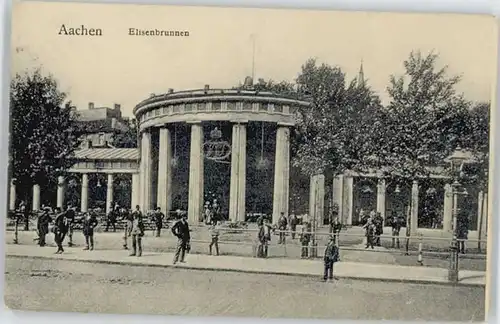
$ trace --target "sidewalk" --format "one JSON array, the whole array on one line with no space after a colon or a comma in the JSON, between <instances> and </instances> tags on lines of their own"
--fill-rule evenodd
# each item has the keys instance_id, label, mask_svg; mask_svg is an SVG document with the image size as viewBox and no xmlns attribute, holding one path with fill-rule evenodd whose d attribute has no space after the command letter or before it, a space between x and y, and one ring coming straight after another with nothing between
<instances>
[{"instance_id":1,"label":"sidewalk","mask_svg":"<svg viewBox=\"0 0 500 324\"><path fill-rule=\"evenodd\" d=\"M279 259L265 259L231 256L213 256L198 254L189 254L186 259L187 263L172 265L173 253L159 253L147 252L140 258L128 256L128 251L114 251L106 250L84 251L80 248L66 248L66 253L59 255L54 254L55 248L42 248L26 245L18 245L6 244L6 257L18 257L65 260L84 262L138 266L167 267L174 267L186 269L221 271L301 276L321 278L323 269L322 261ZM400 266L354 262L340 262L335 265L335 273L338 278L349 279L371 280L425 284L450 284L447 279L447 269L410 266ZM486 278L486 273L481 271L468 271L462 270L460 274L459 285L474 286L485 286Z\"/></svg>"}]
</instances>

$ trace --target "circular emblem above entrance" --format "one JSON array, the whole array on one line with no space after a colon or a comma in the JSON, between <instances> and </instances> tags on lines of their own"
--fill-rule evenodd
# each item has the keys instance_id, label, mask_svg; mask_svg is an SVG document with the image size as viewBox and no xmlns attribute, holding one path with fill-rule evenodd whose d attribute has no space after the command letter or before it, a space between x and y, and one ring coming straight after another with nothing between
<instances>
[{"instance_id":1,"label":"circular emblem above entrance","mask_svg":"<svg viewBox=\"0 0 500 324\"><path fill-rule=\"evenodd\" d=\"M230 163L230 161L227 161L231 153L231 146L229 142L222 140L222 132L217 128L216 128L210 132L210 140L205 142L203 145L203 149L205 158L221 163Z\"/></svg>"}]
</instances>

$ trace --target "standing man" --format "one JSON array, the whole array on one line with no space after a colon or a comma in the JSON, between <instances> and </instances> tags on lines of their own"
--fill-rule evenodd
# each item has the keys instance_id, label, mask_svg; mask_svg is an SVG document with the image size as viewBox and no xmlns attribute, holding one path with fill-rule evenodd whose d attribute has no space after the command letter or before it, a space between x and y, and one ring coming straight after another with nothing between
<instances>
[{"instance_id":1,"label":"standing man","mask_svg":"<svg viewBox=\"0 0 500 324\"><path fill-rule=\"evenodd\" d=\"M83 220L82 221L82 231L85 238L86 246L83 250L93 250L94 248L94 230L97 225L98 225L98 221L93 213L86 213Z\"/></svg>"},{"instance_id":2,"label":"standing man","mask_svg":"<svg viewBox=\"0 0 500 324\"><path fill-rule=\"evenodd\" d=\"M68 221L66 218L66 213L61 211L60 207L56 208L56 214L57 214L56 218L54 222L54 240L58 248L58 249L55 254L60 254L64 252L63 246L62 245L65 237L68 231Z\"/></svg>"},{"instance_id":3,"label":"standing man","mask_svg":"<svg viewBox=\"0 0 500 324\"><path fill-rule=\"evenodd\" d=\"M369 248L370 246L373 250L374 248L374 242L375 226L371 218L369 218L367 222L363 227L365 230L366 241L366 245L365 249Z\"/></svg>"},{"instance_id":4,"label":"standing man","mask_svg":"<svg viewBox=\"0 0 500 324\"><path fill-rule=\"evenodd\" d=\"M153 215L153 220L155 224L156 228L156 237L160 237L162 227L165 216L161 211L161 209L158 205Z\"/></svg>"},{"instance_id":5,"label":"standing man","mask_svg":"<svg viewBox=\"0 0 500 324\"><path fill-rule=\"evenodd\" d=\"M331 279L335 278L333 276L333 267L334 263L339 261L339 252L338 248L335 243L335 237L331 234L330 239L325 249L324 256L324 274L323 279L326 283L327 279L333 280Z\"/></svg>"},{"instance_id":6,"label":"standing man","mask_svg":"<svg viewBox=\"0 0 500 324\"><path fill-rule=\"evenodd\" d=\"M142 215L139 211L139 213L134 212L133 214L134 218L133 218L131 226L132 246L132 252L129 256L134 256L141 257L142 255L142 238L144 235L144 227Z\"/></svg>"},{"instance_id":7,"label":"standing man","mask_svg":"<svg viewBox=\"0 0 500 324\"><path fill-rule=\"evenodd\" d=\"M213 223L210 230L211 238L211 242L209 246L209 252L211 256L212 254L212 246L215 246L216 255L219 256L219 250L218 241L220 233L220 223L218 220L217 222L213 222Z\"/></svg>"},{"instance_id":8,"label":"standing man","mask_svg":"<svg viewBox=\"0 0 500 324\"><path fill-rule=\"evenodd\" d=\"M301 248L301 258L308 258L308 249L311 238L311 225L309 222L305 222L302 227L302 231L300 236Z\"/></svg>"},{"instance_id":9,"label":"standing man","mask_svg":"<svg viewBox=\"0 0 500 324\"><path fill-rule=\"evenodd\" d=\"M52 221L52 219L49 214L49 210L48 208L44 208L42 213L38 216L37 224L38 238L38 243L40 247L44 247L46 244L46 236L49 232L49 225Z\"/></svg>"},{"instance_id":10,"label":"standing man","mask_svg":"<svg viewBox=\"0 0 500 324\"><path fill-rule=\"evenodd\" d=\"M140 206L136 204L135 210L131 212L129 212L125 210L123 216L124 222L125 220L124 233L124 243L123 247L126 251L128 248L128 237L131 237L132 233L132 229L133 221L134 220L136 216L142 219L142 214L140 210Z\"/></svg>"},{"instance_id":11,"label":"standing man","mask_svg":"<svg viewBox=\"0 0 500 324\"><path fill-rule=\"evenodd\" d=\"M279 239L278 244L283 244L285 243L286 235L286 231L288 223L287 219L284 214L284 212L281 212L281 215L278 221L278 230L280 231L279 234Z\"/></svg>"},{"instance_id":12,"label":"standing man","mask_svg":"<svg viewBox=\"0 0 500 324\"><path fill-rule=\"evenodd\" d=\"M335 240L335 242L338 246L338 239L340 232L342 228L342 225L337 215L332 221L330 225L330 231L333 236Z\"/></svg>"},{"instance_id":13,"label":"standing man","mask_svg":"<svg viewBox=\"0 0 500 324\"><path fill-rule=\"evenodd\" d=\"M383 233L384 220L380 212L377 212L375 217L374 220L374 224L376 228L375 231L375 245L377 246L381 246L380 237Z\"/></svg>"},{"instance_id":14,"label":"standing man","mask_svg":"<svg viewBox=\"0 0 500 324\"><path fill-rule=\"evenodd\" d=\"M215 222L221 220L220 215L220 207L217 201L217 199L214 199L212 205L211 217L213 222Z\"/></svg>"},{"instance_id":15,"label":"standing man","mask_svg":"<svg viewBox=\"0 0 500 324\"><path fill-rule=\"evenodd\" d=\"M70 205L68 205L67 208L65 215L68 225L68 236L69 240L68 242L68 246L71 247L74 245L73 242L72 237L73 239L73 226L75 219L76 214L75 212L75 208Z\"/></svg>"},{"instance_id":16,"label":"standing man","mask_svg":"<svg viewBox=\"0 0 500 324\"><path fill-rule=\"evenodd\" d=\"M258 254L263 258L267 258L268 254L268 248L269 242L271 239L271 227L270 227L267 219L264 219L262 224L259 228L258 237L259 243Z\"/></svg>"},{"instance_id":17,"label":"standing man","mask_svg":"<svg viewBox=\"0 0 500 324\"><path fill-rule=\"evenodd\" d=\"M189 226L187 221L187 217L186 213L183 213L180 220L175 223L172 227L171 231L178 239L176 250L173 262L175 265L179 260L180 256L180 262L183 263L185 262L185 256L186 252L188 252L190 248L189 243L190 245L190 231Z\"/></svg>"},{"instance_id":18,"label":"standing man","mask_svg":"<svg viewBox=\"0 0 500 324\"><path fill-rule=\"evenodd\" d=\"M402 225L401 219L397 214L397 213L393 211L391 217L390 221L390 225L392 230L392 243L391 247L394 248L397 242L397 247L399 250L400 246L400 242L399 238L400 232Z\"/></svg>"},{"instance_id":19,"label":"standing man","mask_svg":"<svg viewBox=\"0 0 500 324\"><path fill-rule=\"evenodd\" d=\"M107 220L106 225L105 232L108 232L109 231L109 227L112 226L113 228L113 232L116 232L116 228L117 214L117 208L112 208L108 215L107 216ZM113 207L113 204L112 205Z\"/></svg>"}]
</instances>

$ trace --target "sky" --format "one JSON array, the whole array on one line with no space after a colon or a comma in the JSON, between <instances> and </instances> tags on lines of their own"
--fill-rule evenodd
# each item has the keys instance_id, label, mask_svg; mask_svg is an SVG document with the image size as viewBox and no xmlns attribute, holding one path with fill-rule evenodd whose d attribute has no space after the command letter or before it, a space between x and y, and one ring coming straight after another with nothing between
<instances>
[{"instance_id":1,"label":"sky","mask_svg":"<svg viewBox=\"0 0 500 324\"><path fill-rule=\"evenodd\" d=\"M63 3L24 2L14 5L12 20L13 27L11 56L13 73L43 65L43 70L54 75L77 109L87 109L89 101L98 106L113 106L114 102L121 104L124 115L131 116L133 107L151 94L167 92L168 87L177 90L198 89L209 83L211 88L228 88L237 85L252 73L253 57L255 78L293 81L308 58L314 57L320 62L341 67L349 79L356 77L362 61L365 77L373 90L378 93L384 104L389 100L386 91L391 74L401 75L404 71L403 62L412 50L420 50L425 54L433 51L439 54L439 67L449 65L449 75L462 75L462 80L456 89L472 101L489 101L495 80L497 28L494 17L482 15L353 12L300 10L162 6L115 4ZM129 28L189 31L190 37L152 37L127 35ZM101 28L104 35L99 37L79 36L64 36L58 34L62 24L69 27ZM255 41L255 56L253 49L252 37Z\"/></svg>"}]
</instances>

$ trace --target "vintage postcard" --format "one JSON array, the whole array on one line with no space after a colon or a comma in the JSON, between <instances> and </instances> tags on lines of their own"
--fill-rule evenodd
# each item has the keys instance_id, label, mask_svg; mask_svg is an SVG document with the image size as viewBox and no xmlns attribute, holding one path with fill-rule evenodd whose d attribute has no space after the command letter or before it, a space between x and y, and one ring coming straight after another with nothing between
<instances>
[{"instance_id":1,"label":"vintage postcard","mask_svg":"<svg viewBox=\"0 0 500 324\"><path fill-rule=\"evenodd\" d=\"M216 316L389 320L483 321L487 312L488 210L492 195L490 172L490 113L495 103L497 29L494 17L473 15L358 12L15 1L13 11L11 49L9 191L6 233L5 302L10 309L39 311Z\"/></svg>"}]
</instances>

